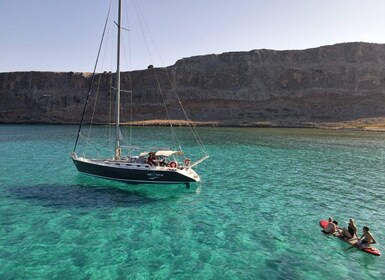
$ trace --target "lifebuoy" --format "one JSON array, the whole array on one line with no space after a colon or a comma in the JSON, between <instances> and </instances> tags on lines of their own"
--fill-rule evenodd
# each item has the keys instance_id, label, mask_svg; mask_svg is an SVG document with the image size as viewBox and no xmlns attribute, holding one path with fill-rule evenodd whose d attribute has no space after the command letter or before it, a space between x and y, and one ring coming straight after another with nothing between
<instances>
[{"instance_id":1,"label":"lifebuoy","mask_svg":"<svg viewBox=\"0 0 385 280\"><path fill-rule=\"evenodd\" d=\"M184 164L187 166L190 165L191 161L189 158L187 158L184 160Z\"/></svg>"},{"instance_id":2,"label":"lifebuoy","mask_svg":"<svg viewBox=\"0 0 385 280\"><path fill-rule=\"evenodd\" d=\"M177 163L173 161L174 162L170 162L170 167L172 168L176 168L177 167Z\"/></svg>"}]
</instances>

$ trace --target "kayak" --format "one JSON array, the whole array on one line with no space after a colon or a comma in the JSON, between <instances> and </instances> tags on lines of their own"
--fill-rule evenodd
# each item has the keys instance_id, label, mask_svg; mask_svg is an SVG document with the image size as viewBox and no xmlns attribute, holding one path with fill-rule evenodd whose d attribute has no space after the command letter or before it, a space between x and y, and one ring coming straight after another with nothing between
<instances>
[{"instance_id":1,"label":"kayak","mask_svg":"<svg viewBox=\"0 0 385 280\"><path fill-rule=\"evenodd\" d=\"M373 247L369 248L360 248L357 243L358 242L358 238L359 237L355 236L351 239L344 239L338 231L332 234L341 240L342 240L348 243L352 246L366 253L378 256L381 256L381 252L377 249ZM329 222L325 220L321 220L319 223L322 228L324 229L327 227L328 223Z\"/></svg>"}]
</instances>

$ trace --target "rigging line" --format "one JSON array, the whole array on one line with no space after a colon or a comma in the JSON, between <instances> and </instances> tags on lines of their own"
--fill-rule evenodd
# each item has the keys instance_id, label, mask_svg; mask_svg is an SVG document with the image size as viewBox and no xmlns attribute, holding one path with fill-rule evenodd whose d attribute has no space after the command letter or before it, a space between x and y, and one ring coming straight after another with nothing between
<instances>
[{"instance_id":1,"label":"rigging line","mask_svg":"<svg viewBox=\"0 0 385 280\"><path fill-rule=\"evenodd\" d=\"M106 29L108 22L112 0L110 2L110 3L108 11L107 16L104 27L101 41L99 47L97 57L94 68L91 80L89 87L87 96L82 115L75 143L74 147L73 152L75 152L77 145L84 118L85 113L89 99L89 98L91 94L91 90L95 76L96 70L97 67L100 54Z\"/></svg>"},{"instance_id":2,"label":"rigging line","mask_svg":"<svg viewBox=\"0 0 385 280\"><path fill-rule=\"evenodd\" d=\"M107 134L108 138L108 144L109 150L113 150L113 146L115 145L113 138L113 136L114 130L112 125L113 113L112 106L113 108L114 93L112 89L113 82L114 78L112 73L109 73L109 85L108 94L109 98L108 107L108 119L107 126L108 130Z\"/></svg>"},{"instance_id":3,"label":"rigging line","mask_svg":"<svg viewBox=\"0 0 385 280\"><path fill-rule=\"evenodd\" d=\"M153 71L157 82L158 88L159 89L162 100L166 113L167 117L170 122L170 126L173 137L174 143L175 147L176 146L178 142L179 144L179 140L173 126L171 122L170 115L166 104L165 101L163 93L158 76L156 70L156 68L153 68Z\"/></svg>"},{"instance_id":4,"label":"rigging line","mask_svg":"<svg viewBox=\"0 0 385 280\"><path fill-rule=\"evenodd\" d=\"M102 75L100 74L99 73L99 78L97 89L96 91L94 104L92 113L90 123L88 134L88 137L90 137L92 127L95 113L97 104L97 102L99 94L100 87Z\"/></svg>"},{"instance_id":5,"label":"rigging line","mask_svg":"<svg viewBox=\"0 0 385 280\"><path fill-rule=\"evenodd\" d=\"M160 56L159 52L157 49L150 31L143 15L139 7L136 2L137 1L133 1L140 28L142 33L142 35L150 61L150 62L153 66L153 59L150 50L147 38L146 38L143 26L146 28L150 36L151 41L158 53L159 58ZM162 99L163 104L166 112L167 118L169 121L171 131L173 138L174 143L175 147L178 142L179 141L173 126L171 122L170 115L167 106L166 106L164 97L163 92L161 88L160 83L160 82L154 66L153 70ZM160 59L163 64L161 57ZM167 69L166 72L167 74Z\"/></svg>"},{"instance_id":6,"label":"rigging line","mask_svg":"<svg viewBox=\"0 0 385 280\"><path fill-rule=\"evenodd\" d=\"M196 142L200 146L202 150L205 155L208 155L207 151L200 136L196 129L196 127L188 116L184 108L180 98L175 88L176 87L174 82L172 80L166 67L165 69L166 75L171 85L172 90L174 94L177 99L181 109L187 121L187 125L190 129L190 130L194 137Z\"/></svg>"},{"instance_id":7,"label":"rigging line","mask_svg":"<svg viewBox=\"0 0 385 280\"><path fill-rule=\"evenodd\" d=\"M87 137L91 137L91 134L92 126L94 122L94 117L98 100L98 96L99 96L102 78L107 77L111 76L106 70L104 73L100 73L99 76L99 81L98 86L96 91L94 105L91 117L89 128L88 132ZM99 69L103 69L106 59L106 55L107 51L106 50L108 46L106 45L108 44L104 44L103 56L101 58ZM105 36L106 36L106 42L108 42L110 34L110 32L107 32Z\"/></svg>"},{"instance_id":8,"label":"rigging line","mask_svg":"<svg viewBox=\"0 0 385 280\"><path fill-rule=\"evenodd\" d=\"M130 122L132 122L133 118L133 99L132 86L132 75L129 71L129 81L131 81L131 82L129 82L130 91L131 91L129 100L130 104ZM130 126L129 129L129 145L132 146L133 129L131 124Z\"/></svg>"},{"instance_id":9,"label":"rigging line","mask_svg":"<svg viewBox=\"0 0 385 280\"><path fill-rule=\"evenodd\" d=\"M191 120L188 116L184 108L180 98L176 90L176 77L173 81L167 68L164 68L165 70L166 75L171 85L171 87L172 91L177 99L181 109L187 122L187 126L188 126L195 139L195 140L200 147L202 151L205 155L208 155L207 151L199 134L197 131L196 126Z\"/></svg>"},{"instance_id":10,"label":"rigging line","mask_svg":"<svg viewBox=\"0 0 385 280\"><path fill-rule=\"evenodd\" d=\"M103 150L103 146L95 142L91 142L90 143L89 138L86 137L80 133L80 138L81 136L82 140L86 142L89 147L91 147L91 148L93 151L98 153ZM83 153L86 154L86 152ZM98 148L99 146L99 150Z\"/></svg>"},{"instance_id":11,"label":"rigging line","mask_svg":"<svg viewBox=\"0 0 385 280\"><path fill-rule=\"evenodd\" d=\"M114 150L115 140L113 139L114 137L114 129L112 126L113 121L114 117L113 109L112 108L114 104L113 105L114 95L113 86L115 86L114 81L114 75L112 70L108 73L110 74L109 78L109 105L108 126L108 140L109 138L108 146L109 150ZM109 57L110 59L109 64L112 69L114 64L115 59L116 43L115 41L117 36L116 31L117 33L117 29L111 26L112 39L109 45L109 51L108 51L110 54L114 54ZM113 14L116 14L117 5L114 5L114 9Z\"/></svg>"},{"instance_id":12,"label":"rigging line","mask_svg":"<svg viewBox=\"0 0 385 280\"><path fill-rule=\"evenodd\" d=\"M132 57L131 53L132 49L131 40L131 32L130 19L128 11L128 6L130 5L124 5L125 17L122 18L126 21L127 29L124 29L129 32L127 32L128 50L128 56L126 53L126 48L124 47L122 48L123 52L123 57L125 58L126 64L128 67L127 75L128 81L128 90L130 91L130 95L128 99L129 103L129 109L128 116L129 122L132 122L133 118L133 113L132 104L133 100L132 85ZM130 124L128 132L125 133L128 134L128 141L130 147L132 145L133 133L132 124L131 126ZM126 40L122 40L122 44L124 45Z\"/></svg>"},{"instance_id":13,"label":"rigging line","mask_svg":"<svg viewBox=\"0 0 385 280\"><path fill-rule=\"evenodd\" d=\"M207 155L207 152L202 140L197 131L195 126L192 123L187 114L175 89L175 84L173 83L168 71L167 67L164 67L164 63L161 56L159 51L156 45L149 28L147 24L141 11L136 3L136 1L134 1L135 6L135 10L139 19L142 18L142 21L139 20L140 26L142 30L142 33L144 33L141 23L143 21L146 28L150 36L151 41L154 47L157 52L159 59L162 65L165 69L166 75L167 76L172 87L172 90L178 101L185 118L187 120L187 124L191 131L196 141L200 146L203 152L203 153ZM148 47L146 38L144 37L147 49L148 53L149 52L149 48ZM149 54L151 60L151 64L153 64L151 55Z\"/></svg>"},{"instance_id":14,"label":"rigging line","mask_svg":"<svg viewBox=\"0 0 385 280\"><path fill-rule=\"evenodd\" d=\"M156 44L155 45L155 40L154 40L150 29L141 11L139 6L136 3L136 1L134 1L135 6L138 18L139 18L139 22L141 22L140 19L141 18L145 27L147 32L148 32L150 39L154 48L155 49L159 59L162 67L165 67L162 57ZM151 64L153 64L152 58L151 60ZM142 31L143 33L143 28ZM142 26L141 27L142 29Z\"/></svg>"},{"instance_id":15,"label":"rigging line","mask_svg":"<svg viewBox=\"0 0 385 280\"><path fill-rule=\"evenodd\" d=\"M148 58L149 56L150 63L153 64L153 61L150 50L149 49L149 45L143 28L142 21L145 23L144 17L143 17L137 4L136 1L133 1L134 6L136 15L138 20L139 25L142 35L146 47Z\"/></svg>"},{"instance_id":16,"label":"rigging line","mask_svg":"<svg viewBox=\"0 0 385 280\"><path fill-rule=\"evenodd\" d=\"M172 92L173 90L174 94L178 101L185 118L187 120L187 124L197 143L200 147L204 154L208 154L202 140L199 135L197 131L195 126L189 118L181 102L180 98L175 89L175 83L173 83L168 70L169 69L165 68L165 71L170 83L172 87ZM150 39L156 50L159 58L163 65L163 61L158 49L159 48L157 48L147 24L141 11L136 2L137 1L133 1L135 9L135 11L139 20L139 24L142 32L147 50L151 63L152 64L153 64L153 60L150 52L148 44L147 39L144 35L144 32L142 22L150 35ZM173 133L174 136L175 134L171 122L170 123L171 129Z\"/></svg>"},{"instance_id":17,"label":"rigging line","mask_svg":"<svg viewBox=\"0 0 385 280\"><path fill-rule=\"evenodd\" d=\"M128 28L120 28L128 32L128 56L126 52L125 42L124 35L127 33L122 33L121 43L122 45L121 49L122 55L122 60L124 59L126 65L128 65L128 69L132 68L131 67L131 54L130 56L131 50L130 29L128 11L128 5L123 6L126 16L122 18L122 25L126 25L123 21L127 21ZM132 95L128 99L126 94L122 98L122 101L120 106L120 110L121 118L126 125L127 119L132 121L132 115L131 111L127 111L124 104L127 104L127 100L132 100ZM130 71L124 72L121 69L121 84L124 89L128 88L127 89L131 92L127 94L131 94L133 88L130 85L131 75ZM125 128L124 133L124 141L132 144L132 130L131 126L128 132ZM121 92L127 92L127 90L121 90Z\"/></svg>"}]
</instances>

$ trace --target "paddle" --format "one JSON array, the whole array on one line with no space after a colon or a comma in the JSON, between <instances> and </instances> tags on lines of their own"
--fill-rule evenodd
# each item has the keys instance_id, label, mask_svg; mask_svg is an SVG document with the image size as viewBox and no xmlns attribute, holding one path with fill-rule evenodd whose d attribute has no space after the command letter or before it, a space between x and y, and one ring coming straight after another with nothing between
<instances>
[{"instance_id":1,"label":"paddle","mask_svg":"<svg viewBox=\"0 0 385 280\"><path fill-rule=\"evenodd\" d=\"M353 237L352 238L352 239L356 237L357 238L357 242L353 244L351 244L349 243L350 246L347 248L343 250L345 251L349 250L353 248L359 249L359 248L356 244L358 243L360 239L358 237L356 233L355 233Z\"/></svg>"}]
</instances>

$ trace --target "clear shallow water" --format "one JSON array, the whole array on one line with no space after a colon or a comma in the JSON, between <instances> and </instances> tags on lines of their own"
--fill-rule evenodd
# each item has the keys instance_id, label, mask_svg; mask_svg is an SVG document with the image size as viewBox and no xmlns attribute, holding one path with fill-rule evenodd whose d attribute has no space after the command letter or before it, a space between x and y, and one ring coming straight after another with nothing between
<instances>
[{"instance_id":1,"label":"clear shallow water","mask_svg":"<svg viewBox=\"0 0 385 280\"><path fill-rule=\"evenodd\" d=\"M331 215L343 224L351 217L355 218L360 229L366 224L370 227L378 242L377 247L384 253L385 228L384 195L385 133L345 132L299 129L257 129L201 128L200 132L211 157L199 166L202 183L188 190L181 186L128 185L87 177L77 172L69 157L77 130L76 126L20 126L2 125L0 129L0 279L269 279L329 279L337 277L344 279L382 279L385 274L384 257L376 257L354 250L346 250L349 246L337 239L321 235L318 221ZM147 129L136 128L145 140ZM186 148L191 151L195 149L191 142ZM160 134L166 133L164 128L156 128Z\"/></svg>"}]
</instances>

